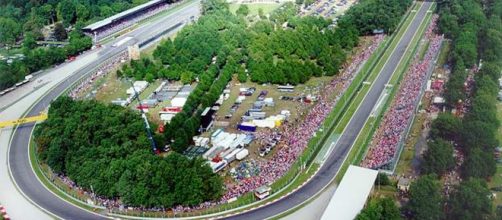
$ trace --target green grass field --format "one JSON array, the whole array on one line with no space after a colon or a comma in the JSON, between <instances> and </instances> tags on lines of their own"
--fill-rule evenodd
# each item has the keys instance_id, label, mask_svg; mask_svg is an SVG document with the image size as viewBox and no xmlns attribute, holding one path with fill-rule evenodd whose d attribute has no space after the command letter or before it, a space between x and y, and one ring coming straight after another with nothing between
<instances>
[{"instance_id":1,"label":"green grass field","mask_svg":"<svg viewBox=\"0 0 502 220\"><path fill-rule=\"evenodd\" d=\"M356 140L353 148L349 153L347 159L342 166L335 180L337 182L341 181L344 173L350 164L357 164L364 156L367 147L371 140L372 135L378 126L379 120L392 100L393 98L387 100L385 106L378 117L374 118L369 118ZM389 83L394 85L399 82L409 64L409 60L413 57L419 42L428 23L432 15L428 15L419 27L419 31L413 38L410 44L411 46L407 50L403 58L398 65L391 78ZM390 56L392 54L393 50L388 49L384 55L382 60L381 60L373 71L379 73L383 67L386 61ZM370 88L369 86L362 88L355 100L362 100ZM351 106L344 117L348 117L347 124L357 108L356 107ZM410 24L414 17L415 16L409 16L405 22L406 27ZM397 36L402 36L407 28L401 28ZM397 90L398 86L395 85L392 90L390 97L392 97ZM398 41L394 41L390 48L395 48ZM418 4L413 8L418 10L421 4ZM373 81L370 76L367 81ZM353 102L352 105L353 105L359 102ZM371 76L375 75L373 72Z\"/></svg>"}]
</instances>

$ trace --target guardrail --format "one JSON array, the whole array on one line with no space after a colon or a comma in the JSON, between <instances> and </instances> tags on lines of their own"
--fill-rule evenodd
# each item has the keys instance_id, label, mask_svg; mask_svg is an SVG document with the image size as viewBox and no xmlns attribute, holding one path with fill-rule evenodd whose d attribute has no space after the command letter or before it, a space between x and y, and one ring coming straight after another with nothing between
<instances>
[{"instance_id":1,"label":"guardrail","mask_svg":"<svg viewBox=\"0 0 502 220\"><path fill-rule=\"evenodd\" d=\"M377 49L376 53L378 53L377 58L373 60L368 69L363 72L361 72L365 63L357 70L359 73L355 75L351 85L346 90L338 99L336 105L342 105L339 108L335 107L331 113L326 118L321 126L322 129L317 131L315 136L310 139L307 147L302 154L293 164L288 172L281 178L272 184L271 195L267 198L273 198L278 193L284 190L293 183L306 167L311 165L324 144L331 134L342 117L344 112L350 105L352 100L363 85L363 83L370 75L370 74L391 44L395 40L396 34L393 34L383 47ZM123 213L129 216L148 217L197 217L202 218L206 215L216 213L227 212L237 208L245 208L242 206L251 206L258 203L268 201L268 199L259 201L254 198L251 192L243 195L245 199L236 201L232 203L220 205L218 207L184 213L158 213L146 211L127 211L111 210L114 216L121 217ZM412 5L407 12L399 24L396 30L400 29L403 25L406 19L410 16L410 12L415 5Z\"/></svg>"},{"instance_id":2,"label":"guardrail","mask_svg":"<svg viewBox=\"0 0 502 220\"><path fill-rule=\"evenodd\" d=\"M288 187L304 170L306 166L310 166L326 141L335 128L335 126L343 116L343 112L349 107L352 100L363 85L364 80L368 77L377 64L379 59L384 55L384 53L395 39L394 33L386 43L379 53L377 59L373 60L368 69L355 75L353 81L358 85L353 87L349 86L343 94L337 99L337 107L340 103L342 107L336 111L336 105L333 110L326 118L321 127L326 129L321 129L316 132L316 136L312 137L309 141L307 145L308 146L286 174L272 185L272 194L269 198ZM187 217L200 216L206 214L218 213L223 211L232 210L247 205L253 205L257 200L252 196L248 196L253 193L249 193L242 196L244 200L222 205L216 208L212 208L199 211L195 211L187 213L162 213L146 211L132 211L108 210L112 214L127 214L131 216L150 217ZM97 69L102 66L104 62L102 62L102 65L95 67L90 71L82 76L69 87L64 90L62 95L66 95L91 75L96 72ZM413 6L410 6L410 8L395 30L401 29L404 22L408 17ZM105 61L107 61L119 56L124 52L119 52ZM78 200L87 205L84 200ZM363 64L358 71L362 71ZM101 205L95 207L104 208Z\"/></svg>"},{"instance_id":3,"label":"guardrail","mask_svg":"<svg viewBox=\"0 0 502 220\"><path fill-rule=\"evenodd\" d=\"M398 150L394 157L391 161L390 164L391 169L387 170L393 173L394 173L398 163L401 154L403 149L404 149L405 142L408 136L414 121L419 108L419 103L421 102L421 98L420 98L418 99L417 99L414 105L415 105L415 109L412 118L407 125L407 129L406 127L405 132L401 137L398 146ZM440 52L439 52L442 46L443 41L442 39L441 44L441 45L438 52L435 56L428 69L428 74L427 72L426 80L430 78L434 70L434 67L436 63L439 56ZM422 85L421 91L419 97L423 97L423 95L427 86L427 82Z\"/></svg>"}]
</instances>

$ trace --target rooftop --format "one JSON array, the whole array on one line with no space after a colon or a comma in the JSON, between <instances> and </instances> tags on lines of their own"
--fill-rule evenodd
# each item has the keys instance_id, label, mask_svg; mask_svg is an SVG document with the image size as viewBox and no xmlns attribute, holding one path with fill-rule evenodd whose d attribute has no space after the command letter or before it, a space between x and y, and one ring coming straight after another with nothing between
<instances>
[{"instance_id":1,"label":"rooftop","mask_svg":"<svg viewBox=\"0 0 502 220\"><path fill-rule=\"evenodd\" d=\"M137 12L156 4L164 1L166 0L153 0L146 3L137 6L107 18L89 25L83 28L85 30L93 31L102 27L110 24L116 20Z\"/></svg>"},{"instance_id":2,"label":"rooftop","mask_svg":"<svg viewBox=\"0 0 502 220\"><path fill-rule=\"evenodd\" d=\"M355 218L363 208L374 184L378 171L373 170L352 165L350 165L337 189L336 190L321 218L321 220L351 220Z\"/></svg>"}]
</instances>

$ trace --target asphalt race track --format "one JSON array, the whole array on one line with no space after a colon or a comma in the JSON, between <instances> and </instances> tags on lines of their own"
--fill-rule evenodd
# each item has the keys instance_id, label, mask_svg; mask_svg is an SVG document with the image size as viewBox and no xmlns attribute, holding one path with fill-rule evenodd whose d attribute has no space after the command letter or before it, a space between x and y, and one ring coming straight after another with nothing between
<instances>
[{"instance_id":1,"label":"asphalt race track","mask_svg":"<svg viewBox=\"0 0 502 220\"><path fill-rule=\"evenodd\" d=\"M64 219L103 219L106 217L82 209L68 203L56 196L41 184L31 167L28 151L29 143L34 124L20 125L14 132L8 155L8 163L11 174L19 189L29 198L39 206L57 217ZM153 21L144 24L137 29L116 39L112 42L104 46L97 61L93 62L79 70L63 81L34 104L27 114L27 116L32 116L37 115L43 110L47 108L52 100L59 96L64 90L70 86L84 75L104 61L125 50L127 46L137 43L141 44L165 30L182 22L186 23L190 20L192 16L198 17L200 13L200 2L197 1L184 6L171 14ZM126 37L134 37L122 45L115 47L110 46Z\"/></svg>"},{"instance_id":2,"label":"asphalt race track","mask_svg":"<svg viewBox=\"0 0 502 220\"><path fill-rule=\"evenodd\" d=\"M422 6L385 65L358 109L326 161L317 174L308 184L283 199L269 205L228 218L230 219L264 219L284 212L310 198L330 183L338 171L356 138L377 101L382 91L411 41L432 3L427 1ZM77 207L64 201L45 188L39 181L31 167L28 151L29 141L35 124L27 124L17 128L14 132L8 154L8 164L13 178L21 191L36 204L57 217L65 219L103 219L107 217ZM169 28L179 23L188 21L191 16L198 16L200 12L199 1L194 4L190 4L163 18L145 24L141 27L107 45L100 54L100 59L84 67L66 79L34 104L32 109L28 112L27 116L35 115L47 108L51 101L57 97L63 91L100 63L126 49L127 45L143 42L163 31L159 27ZM110 47L114 42L131 35L133 39L118 47Z\"/></svg>"},{"instance_id":3,"label":"asphalt race track","mask_svg":"<svg viewBox=\"0 0 502 220\"><path fill-rule=\"evenodd\" d=\"M359 132L363 127L366 120L370 114L386 84L397 66L407 47L411 42L427 12L433 2L425 2L417 13L415 18L410 25L377 78L373 83L373 85L357 110L326 161L322 166L318 173L305 185L297 191L282 199L272 204L233 216L227 219L249 220L250 219L265 219L276 215L286 211L295 206L300 204L313 196L319 191L329 184L336 174L342 165L344 159L349 152L353 143L354 143Z\"/></svg>"}]
</instances>

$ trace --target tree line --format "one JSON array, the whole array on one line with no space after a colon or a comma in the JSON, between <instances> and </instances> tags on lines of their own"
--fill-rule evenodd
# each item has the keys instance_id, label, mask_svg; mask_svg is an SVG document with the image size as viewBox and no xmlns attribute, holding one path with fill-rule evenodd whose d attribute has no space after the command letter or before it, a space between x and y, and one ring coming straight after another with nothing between
<instances>
[{"instance_id":1,"label":"tree line","mask_svg":"<svg viewBox=\"0 0 502 220\"><path fill-rule=\"evenodd\" d=\"M450 113L443 113L432 123L430 138L433 142L433 149L449 149L444 152L436 152L440 155L450 155L452 143L458 144L466 156L466 160L462 169L464 177L488 178L495 173L494 148L499 144L496 138L496 133L500 123L497 118L496 99L498 91L498 81L502 67L502 40L502 21L500 12L501 4L489 1L482 5L475 0L468 1L453 1L441 4L439 8L440 16L440 29L452 38L452 49L450 53L450 64L452 68L450 80L446 85L446 97L451 108L456 108L458 103L457 96L462 96L461 100L471 99L471 105L464 117L460 118ZM451 168L451 158L441 160L444 164L431 165L438 162L426 153L426 166L432 166L425 169L425 173L435 173L440 175L447 171ZM478 59L483 61L479 62L480 68L474 77L474 88L471 97L467 97L467 92L464 86L468 70L478 63ZM464 32L475 33L470 42L458 39L467 34ZM470 23L475 17L478 22L475 26ZM469 51L474 51L475 54L468 55ZM464 50L470 48L473 43L474 49ZM464 30L465 27L472 31Z\"/></svg>"},{"instance_id":2,"label":"tree line","mask_svg":"<svg viewBox=\"0 0 502 220\"><path fill-rule=\"evenodd\" d=\"M116 1L108 0L93 1L89 0L78 1L74 0L51 0L49 1L8 0L4 1L0 1L0 46L21 47L21 51L25 56L24 60L14 60L12 64L8 64L3 61L0 64L0 91L10 87L16 83L24 79L26 75L62 62L67 58L88 49L92 47L92 39L81 32L81 28L88 24L93 23L135 6L145 3L148 0L120 0ZM62 48L56 47L39 47L35 41L43 40L43 30L45 25L54 24L54 38L59 41L64 41L68 40L68 44ZM68 34L66 29L71 30ZM20 41L23 44L17 45Z\"/></svg>"},{"instance_id":3,"label":"tree line","mask_svg":"<svg viewBox=\"0 0 502 220\"><path fill-rule=\"evenodd\" d=\"M403 15L410 6L413 0L363 0L349 9L347 14L340 19L343 20L348 20L354 24L361 33L366 34L371 34L375 30L382 30L386 33L392 33L399 23Z\"/></svg>"},{"instance_id":4,"label":"tree line","mask_svg":"<svg viewBox=\"0 0 502 220\"><path fill-rule=\"evenodd\" d=\"M152 154L143 125L143 120L137 112L117 106L104 104L93 101L75 101L67 97L61 97L52 103L49 112L49 118L37 127L34 134L40 160L48 164L54 172L64 174L74 181L77 185L87 190L94 190L95 194L110 198L119 198L124 204L145 207L158 207L168 208L179 204L184 205L197 205L205 201L218 199L223 194L223 183L221 177L213 172L204 159L198 158L191 160L178 153L172 153L165 157Z\"/></svg>"},{"instance_id":5,"label":"tree line","mask_svg":"<svg viewBox=\"0 0 502 220\"><path fill-rule=\"evenodd\" d=\"M399 8L409 6L411 1L395 1L384 4L357 4L358 10L349 10L344 18L340 20L334 29L331 21L320 17L295 17L297 9L293 3L286 3L267 17L263 16L256 22L250 23L245 20L246 10L242 9L236 14L230 13L227 3L217 0L203 2L203 15L195 24L185 27L173 41L169 39L161 43L153 53L153 59L145 58L126 65L118 72L120 76L130 77L152 81L158 78L188 82L197 81L197 86L189 97L181 113L177 114L166 127L164 143L172 144L174 150L181 153L189 146L192 137L197 134L200 126L200 112L214 103L234 74L240 82L250 81L260 83L289 84L295 85L305 82L312 77L337 75L348 54L358 44L359 36L369 32L358 30L366 28L362 21L356 21L356 14L368 7L375 7L381 11L391 6ZM385 24L391 33L397 22ZM405 9L392 11L397 16L403 16ZM372 18L378 18L374 13Z\"/></svg>"},{"instance_id":6,"label":"tree line","mask_svg":"<svg viewBox=\"0 0 502 220\"><path fill-rule=\"evenodd\" d=\"M449 53L449 60L448 64L452 70L446 86L445 96L449 110L456 108L459 103L471 99L471 106L463 118L458 117L450 112L442 113L432 122L428 142L428 148L424 154L420 167L422 175L410 185L409 200L401 210L404 217L412 219L500 219L502 215L502 209L498 208L494 214L492 208L491 193L487 185L486 180L491 178L496 172L496 166L494 158L494 148L499 144L495 136L500 124L496 116L496 96L498 92L498 81L502 68L502 2L493 0L480 2L475 0L453 0L438 2L439 24L439 31L452 40L452 47ZM359 215L359 219L383 219L381 216L387 216L385 219L394 219L392 203L379 201L377 206L372 203ZM459 185L444 186L439 177L444 176L456 166L456 161L454 157L454 145L459 147L464 159L460 174L462 179ZM481 63L480 68L474 79L475 83L474 90L470 96L465 89L464 84L467 77L467 70ZM449 194L445 197L444 190L449 187Z\"/></svg>"},{"instance_id":7,"label":"tree line","mask_svg":"<svg viewBox=\"0 0 502 220\"><path fill-rule=\"evenodd\" d=\"M26 75L63 62L70 56L76 55L81 52L92 47L92 39L89 37L84 35L80 29L75 29L69 33L70 38L69 43L63 47L39 47L36 42L36 39L31 32L25 33L21 51L25 58L20 59L16 59L10 64L4 61L0 61L0 91L10 87L16 83L23 80Z\"/></svg>"},{"instance_id":8,"label":"tree line","mask_svg":"<svg viewBox=\"0 0 502 220\"><path fill-rule=\"evenodd\" d=\"M197 81L197 86L189 96L182 112L177 114L165 128L164 136L154 136L160 146L169 143L175 152L163 159L151 154L140 116L117 106L110 106L91 101L74 101L63 97L51 104L49 119L36 129L35 136L40 158L56 172L65 174L81 186L88 189L92 186L96 193L108 197L119 197L127 204L152 207L171 207L176 204L191 205L218 198L222 193L222 180L205 165L201 159L189 160L180 155L190 144L200 125L200 114L204 108L213 105L234 75L242 82L249 80L257 82L290 83L294 84L301 83L313 76L336 75L348 53L358 44L358 38L362 34L350 19L340 21L335 29L330 28L331 21L313 17L299 18L291 15L294 4L288 4L280 10L271 14L270 19L263 18L252 24L246 22L243 15L235 15L229 12L227 3L222 0L210 0L203 3L203 16L194 24L188 26L178 33L175 39L162 42L154 52L152 58L143 58L126 65L117 73L121 76L152 81L158 78L188 82ZM278 44L273 46L268 40Z\"/></svg>"},{"instance_id":9,"label":"tree line","mask_svg":"<svg viewBox=\"0 0 502 220\"><path fill-rule=\"evenodd\" d=\"M496 172L496 164L494 158L494 148L499 145L496 137L496 133L500 124L496 116L496 96L499 90L498 81L502 68L502 5L499 1L454 0L438 2L439 22L439 30L452 40L452 47L449 53L449 64L452 70L446 86L445 96L449 109L455 109L459 103L471 99L471 104L466 114L462 118L449 112L441 113L432 123L428 143L428 148L423 157L421 168L423 176L412 184L410 190L410 201L403 209L406 216L412 219L500 219L502 215L502 210L498 209L494 214L492 209L491 193L487 186L486 180L490 179ZM454 145L458 146L465 159L460 169L461 181L459 185L449 186L450 195L444 196L444 187L438 179L453 169L457 162L454 157ZM469 69L481 64L479 71L474 77L474 86L472 94L468 94L464 85Z\"/></svg>"}]
</instances>

